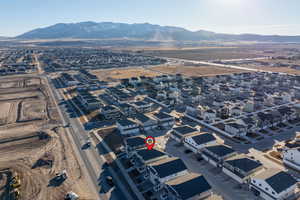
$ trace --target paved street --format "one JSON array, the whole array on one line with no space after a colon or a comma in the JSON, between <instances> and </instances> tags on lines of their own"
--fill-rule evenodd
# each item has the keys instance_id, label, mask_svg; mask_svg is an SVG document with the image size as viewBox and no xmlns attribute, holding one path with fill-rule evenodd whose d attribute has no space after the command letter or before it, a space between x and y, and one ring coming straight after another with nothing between
<instances>
[{"instance_id":1,"label":"paved street","mask_svg":"<svg viewBox=\"0 0 300 200\"><path fill-rule=\"evenodd\" d=\"M91 182L93 184L94 190L96 190L98 195L101 200L111 199L116 200L123 196L117 188L111 193L106 190L102 188L103 182L101 178L105 172L103 170L103 165L105 162L105 160L96 147L95 148L96 144L89 148L84 150L82 148L84 144L85 144L89 137L88 132L84 130L82 124L75 118L70 118L67 113L67 107L63 104L58 105L59 112L63 122L63 126L71 125L65 130L72 136L78 152L84 163L90 178ZM60 99L63 99L62 95L56 90L52 83L48 85L52 88L53 96L57 102L60 102ZM71 102L67 101L69 108L72 108ZM107 193L102 192L106 191ZM50 81L48 77L48 81Z\"/></svg>"}]
</instances>

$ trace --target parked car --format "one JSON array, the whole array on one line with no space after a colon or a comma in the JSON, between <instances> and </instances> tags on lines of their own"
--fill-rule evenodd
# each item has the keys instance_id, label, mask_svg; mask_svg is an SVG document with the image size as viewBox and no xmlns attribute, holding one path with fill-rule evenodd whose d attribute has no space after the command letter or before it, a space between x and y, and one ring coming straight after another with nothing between
<instances>
[{"instance_id":1,"label":"parked car","mask_svg":"<svg viewBox=\"0 0 300 200\"><path fill-rule=\"evenodd\" d=\"M110 186L114 186L113 178L111 176L107 176L106 179L107 184Z\"/></svg>"},{"instance_id":2,"label":"parked car","mask_svg":"<svg viewBox=\"0 0 300 200\"><path fill-rule=\"evenodd\" d=\"M187 154L191 153L192 151L190 149L186 149L184 152Z\"/></svg>"}]
</instances>

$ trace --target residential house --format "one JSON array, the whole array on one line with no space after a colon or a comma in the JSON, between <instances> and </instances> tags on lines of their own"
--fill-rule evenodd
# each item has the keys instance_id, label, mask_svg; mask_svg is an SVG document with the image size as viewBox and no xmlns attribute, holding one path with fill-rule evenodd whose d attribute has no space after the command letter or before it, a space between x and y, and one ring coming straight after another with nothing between
<instances>
[{"instance_id":1,"label":"residential house","mask_svg":"<svg viewBox=\"0 0 300 200\"><path fill-rule=\"evenodd\" d=\"M295 195L295 191L297 187L297 181L289 174L283 171L276 169L269 169L264 172L257 175L251 178L250 188L254 193L256 195L261 197L266 200L278 200L293 199L290 197L297 198L293 195Z\"/></svg>"},{"instance_id":2,"label":"residential house","mask_svg":"<svg viewBox=\"0 0 300 200\"><path fill-rule=\"evenodd\" d=\"M130 155L136 150L138 149L145 148L145 138L141 136L131 136L133 137L128 137L124 139L124 143L125 149L127 154Z\"/></svg>"},{"instance_id":3,"label":"residential house","mask_svg":"<svg viewBox=\"0 0 300 200\"><path fill-rule=\"evenodd\" d=\"M155 149L153 149L150 151L146 148L142 148L140 149L132 150L127 156L130 160L131 163L138 172L144 174L144 178L149 178L149 173L147 173L146 168L147 170L147 165L153 162L155 162L159 160L168 158L169 156L165 153Z\"/></svg>"},{"instance_id":4,"label":"residential house","mask_svg":"<svg viewBox=\"0 0 300 200\"><path fill-rule=\"evenodd\" d=\"M134 117L135 117L135 119L140 126L142 130L147 131L153 130L153 129L157 128L158 124L156 120L147 116L146 115L141 113L137 113Z\"/></svg>"},{"instance_id":5,"label":"residential house","mask_svg":"<svg viewBox=\"0 0 300 200\"><path fill-rule=\"evenodd\" d=\"M64 83L66 85L70 87L70 86L74 86L78 84L79 82L73 78L70 74L66 73L61 73L61 77L60 78Z\"/></svg>"},{"instance_id":6,"label":"residential house","mask_svg":"<svg viewBox=\"0 0 300 200\"><path fill-rule=\"evenodd\" d=\"M215 122L216 116L216 111L212 110L213 109L209 109L205 111L204 110L202 117L204 120L205 121L209 123Z\"/></svg>"},{"instance_id":7,"label":"residential house","mask_svg":"<svg viewBox=\"0 0 300 200\"><path fill-rule=\"evenodd\" d=\"M116 106L112 105L108 105L106 106L105 106L101 108L100 107L100 112L104 117L106 119L116 119L120 118L122 114L118 108Z\"/></svg>"},{"instance_id":8,"label":"residential house","mask_svg":"<svg viewBox=\"0 0 300 200\"><path fill-rule=\"evenodd\" d=\"M183 175L188 174L188 170L186 166L182 160L181 159L172 157L173 158L169 158L161 160L154 162L149 165L150 179L154 179L158 178L160 182L162 182L164 183L171 180L175 178Z\"/></svg>"},{"instance_id":9,"label":"residential house","mask_svg":"<svg viewBox=\"0 0 300 200\"><path fill-rule=\"evenodd\" d=\"M268 113L268 114L262 112L258 112L260 113L257 113L257 115L259 122L258 120L258 125L261 129L265 129L272 126L274 119L273 121L273 117L272 114Z\"/></svg>"},{"instance_id":10,"label":"residential house","mask_svg":"<svg viewBox=\"0 0 300 200\"><path fill-rule=\"evenodd\" d=\"M144 101L136 101L138 102L133 102L132 105L138 112L145 113L150 112L152 111L152 107L153 103Z\"/></svg>"},{"instance_id":11,"label":"residential house","mask_svg":"<svg viewBox=\"0 0 300 200\"><path fill-rule=\"evenodd\" d=\"M263 166L260 162L250 159L246 157L236 156L237 157L230 158L224 161L222 171L233 179L240 183L246 183L250 182L250 178L256 175L263 170Z\"/></svg>"},{"instance_id":12,"label":"residential house","mask_svg":"<svg viewBox=\"0 0 300 200\"><path fill-rule=\"evenodd\" d=\"M251 116L247 116L249 117L245 117L236 121L239 121L237 122L244 125L247 129L247 133L253 133L259 130L258 124L258 120L255 117Z\"/></svg>"},{"instance_id":13,"label":"residential house","mask_svg":"<svg viewBox=\"0 0 300 200\"><path fill-rule=\"evenodd\" d=\"M99 109L101 105L101 102L94 96L90 93L86 91L82 90L78 90L77 94L77 98L79 102L83 105L86 110L92 110Z\"/></svg>"},{"instance_id":14,"label":"residential house","mask_svg":"<svg viewBox=\"0 0 300 200\"><path fill-rule=\"evenodd\" d=\"M242 114L242 110L241 107L237 106L235 106L232 108L231 108L230 112L231 110L231 115L238 116Z\"/></svg>"},{"instance_id":15,"label":"residential house","mask_svg":"<svg viewBox=\"0 0 300 200\"><path fill-rule=\"evenodd\" d=\"M174 117L164 112L158 112L160 113L155 113L153 114L154 118L158 121L158 126L162 128L166 128L171 127L173 126L175 122Z\"/></svg>"},{"instance_id":16,"label":"residential house","mask_svg":"<svg viewBox=\"0 0 300 200\"><path fill-rule=\"evenodd\" d=\"M286 106L282 106L277 109L277 110L280 114L282 117L282 122L286 122L288 120L295 119L297 116L296 112L291 109L293 108Z\"/></svg>"},{"instance_id":17,"label":"residential house","mask_svg":"<svg viewBox=\"0 0 300 200\"><path fill-rule=\"evenodd\" d=\"M246 112L254 112L254 102L252 101L247 101L244 106L243 110Z\"/></svg>"},{"instance_id":18,"label":"residential house","mask_svg":"<svg viewBox=\"0 0 300 200\"><path fill-rule=\"evenodd\" d=\"M211 164L216 167L222 167L223 165L224 160L237 155L237 152L235 151L231 148L227 146L223 145L214 145L210 146L207 146L202 149L201 154L203 158Z\"/></svg>"},{"instance_id":19,"label":"residential house","mask_svg":"<svg viewBox=\"0 0 300 200\"><path fill-rule=\"evenodd\" d=\"M199 134L185 137L184 142L184 146L191 150L195 153L201 152L200 151L200 150L207 146L216 145L218 144L216 139L212 134L208 133L201 133Z\"/></svg>"},{"instance_id":20,"label":"residential house","mask_svg":"<svg viewBox=\"0 0 300 200\"><path fill-rule=\"evenodd\" d=\"M168 187L168 189L172 195L170 199L187 200L194 200L205 199L212 195L212 188L203 175L201 175L193 173L188 173L190 174L165 182Z\"/></svg>"},{"instance_id":21,"label":"residential house","mask_svg":"<svg viewBox=\"0 0 300 200\"><path fill-rule=\"evenodd\" d=\"M122 103L117 106L121 109L120 110L124 116L134 116L136 113L136 109L131 105L127 103Z\"/></svg>"},{"instance_id":22,"label":"residential house","mask_svg":"<svg viewBox=\"0 0 300 200\"><path fill-rule=\"evenodd\" d=\"M186 137L192 135L196 135L194 134L198 133L198 130L189 126L185 125L181 126L179 126L172 129L170 137L179 142L183 142L185 138Z\"/></svg>"},{"instance_id":23,"label":"residential house","mask_svg":"<svg viewBox=\"0 0 300 200\"><path fill-rule=\"evenodd\" d=\"M122 135L135 135L139 134L140 131L139 126L139 125L131 120L127 119L121 119L123 120L118 120L116 123L118 129Z\"/></svg>"},{"instance_id":24,"label":"residential house","mask_svg":"<svg viewBox=\"0 0 300 200\"><path fill-rule=\"evenodd\" d=\"M246 135L247 133L247 127L241 124L234 122L229 123L225 124L225 131L231 135L233 137L242 137Z\"/></svg>"},{"instance_id":25,"label":"residential house","mask_svg":"<svg viewBox=\"0 0 300 200\"><path fill-rule=\"evenodd\" d=\"M136 150L136 154L141 160L144 164L149 164L155 162L159 160L168 158L169 156L165 153L159 150L155 149L152 149L150 152L148 149L144 148L142 149L138 149Z\"/></svg>"},{"instance_id":26,"label":"residential house","mask_svg":"<svg viewBox=\"0 0 300 200\"><path fill-rule=\"evenodd\" d=\"M300 148L294 148L290 149L285 149L283 152L283 163L288 166L295 169L300 170Z\"/></svg>"}]
</instances>

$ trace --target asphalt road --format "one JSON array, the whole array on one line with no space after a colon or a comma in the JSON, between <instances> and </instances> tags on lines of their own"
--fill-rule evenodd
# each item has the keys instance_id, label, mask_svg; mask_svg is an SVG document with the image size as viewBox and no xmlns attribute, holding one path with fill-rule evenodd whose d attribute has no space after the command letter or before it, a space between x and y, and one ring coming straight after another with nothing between
<instances>
[{"instance_id":1,"label":"asphalt road","mask_svg":"<svg viewBox=\"0 0 300 200\"><path fill-rule=\"evenodd\" d=\"M77 150L77 152L81 158L85 166L93 191L98 195L98 199L104 200L109 199L119 199L118 197L122 196L116 189L113 196L108 193L102 193L99 191L103 191L101 182L103 182L100 177L104 172L102 167L105 162L101 157L93 144L90 148L84 149L82 148L88 139L89 137L88 133L84 129L81 123L75 118L69 118L67 110L65 106L67 104L62 104L58 105L57 103L63 98L59 92L55 88L51 81L48 77L46 77L48 86L49 86L51 95L55 100L55 103L57 107L58 111L63 123L63 126L68 126L64 129L71 135ZM71 103L67 100L69 108L72 107Z\"/></svg>"}]
</instances>

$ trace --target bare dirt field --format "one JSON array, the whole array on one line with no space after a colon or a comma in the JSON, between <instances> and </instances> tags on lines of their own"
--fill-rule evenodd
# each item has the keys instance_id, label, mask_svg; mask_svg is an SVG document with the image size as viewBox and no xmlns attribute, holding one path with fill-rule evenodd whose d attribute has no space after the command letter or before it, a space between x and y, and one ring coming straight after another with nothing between
<instances>
[{"instance_id":1,"label":"bare dirt field","mask_svg":"<svg viewBox=\"0 0 300 200\"><path fill-rule=\"evenodd\" d=\"M9 114L9 112L11 104L9 103L0 103L0 112L1 110L0 115L0 121L5 120L6 120Z\"/></svg>"},{"instance_id":2,"label":"bare dirt field","mask_svg":"<svg viewBox=\"0 0 300 200\"><path fill-rule=\"evenodd\" d=\"M192 76L211 76L225 74L239 73L246 72L250 72L246 70L235 69L222 67L208 66L158 66L156 67L151 67L150 69L160 72L168 74L175 74L179 73L185 76L191 77Z\"/></svg>"},{"instance_id":3,"label":"bare dirt field","mask_svg":"<svg viewBox=\"0 0 300 200\"><path fill-rule=\"evenodd\" d=\"M63 199L67 192L72 191L76 193L84 200L91 200L95 199L89 191L88 184L81 168L82 163L76 158L71 143L72 141L69 135L60 126L57 111L54 106L53 100L49 98L48 89L38 77L32 80L20 77L13 80L18 83L19 88L9 87L0 91L0 110L1 108L0 120L4 119L2 125L0 122L0 200L12 200L16 190L20 192L19 200L59 200ZM66 170L68 177L66 180L58 184L52 180L60 171ZM16 174L20 181L20 185L15 187L8 184ZM0 79L0 84L6 82L11 79ZM38 96L32 99L31 96ZM22 82L27 84L20 84Z\"/></svg>"},{"instance_id":4,"label":"bare dirt field","mask_svg":"<svg viewBox=\"0 0 300 200\"><path fill-rule=\"evenodd\" d=\"M292 69L294 68L284 67L272 67L256 66L246 66L249 68L257 69L267 71L274 72L278 72L291 74L300 75L300 70Z\"/></svg>"},{"instance_id":5,"label":"bare dirt field","mask_svg":"<svg viewBox=\"0 0 300 200\"><path fill-rule=\"evenodd\" d=\"M47 118L46 111L46 105L44 101L25 101L20 105L22 106L21 111L22 109L21 116L21 121L39 120L45 119Z\"/></svg>"},{"instance_id":6,"label":"bare dirt field","mask_svg":"<svg viewBox=\"0 0 300 200\"><path fill-rule=\"evenodd\" d=\"M37 78L34 78L26 80L25 84L26 82L26 86L33 86L41 84L40 79Z\"/></svg>"},{"instance_id":7,"label":"bare dirt field","mask_svg":"<svg viewBox=\"0 0 300 200\"><path fill-rule=\"evenodd\" d=\"M113 81L117 79L132 78L130 77L144 76L151 77L160 75L160 73L144 69L145 68L125 68L127 69L122 69L104 70L95 70L91 72L96 75L100 80L109 81Z\"/></svg>"},{"instance_id":8,"label":"bare dirt field","mask_svg":"<svg viewBox=\"0 0 300 200\"><path fill-rule=\"evenodd\" d=\"M3 89L1 88L6 88L19 87L19 83L14 81L10 82L4 82L0 83L0 88Z\"/></svg>"},{"instance_id":9,"label":"bare dirt field","mask_svg":"<svg viewBox=\"0 0 300 200\"><path fill-rule=\"evenodd\" d=\"M211 47L213 48L195 49L171 50L157 50L153 51L149 50L149 51L145 50L143 54L162 57L175 58L177 58L191 60L209 60L228 59L233 59L252 58L259 57L263 56L263 54L258 52L259 51L252 50L246 49L248 48L236 47L219 48L217 47L215 48Z\"/></svg>"}]
</instances>

